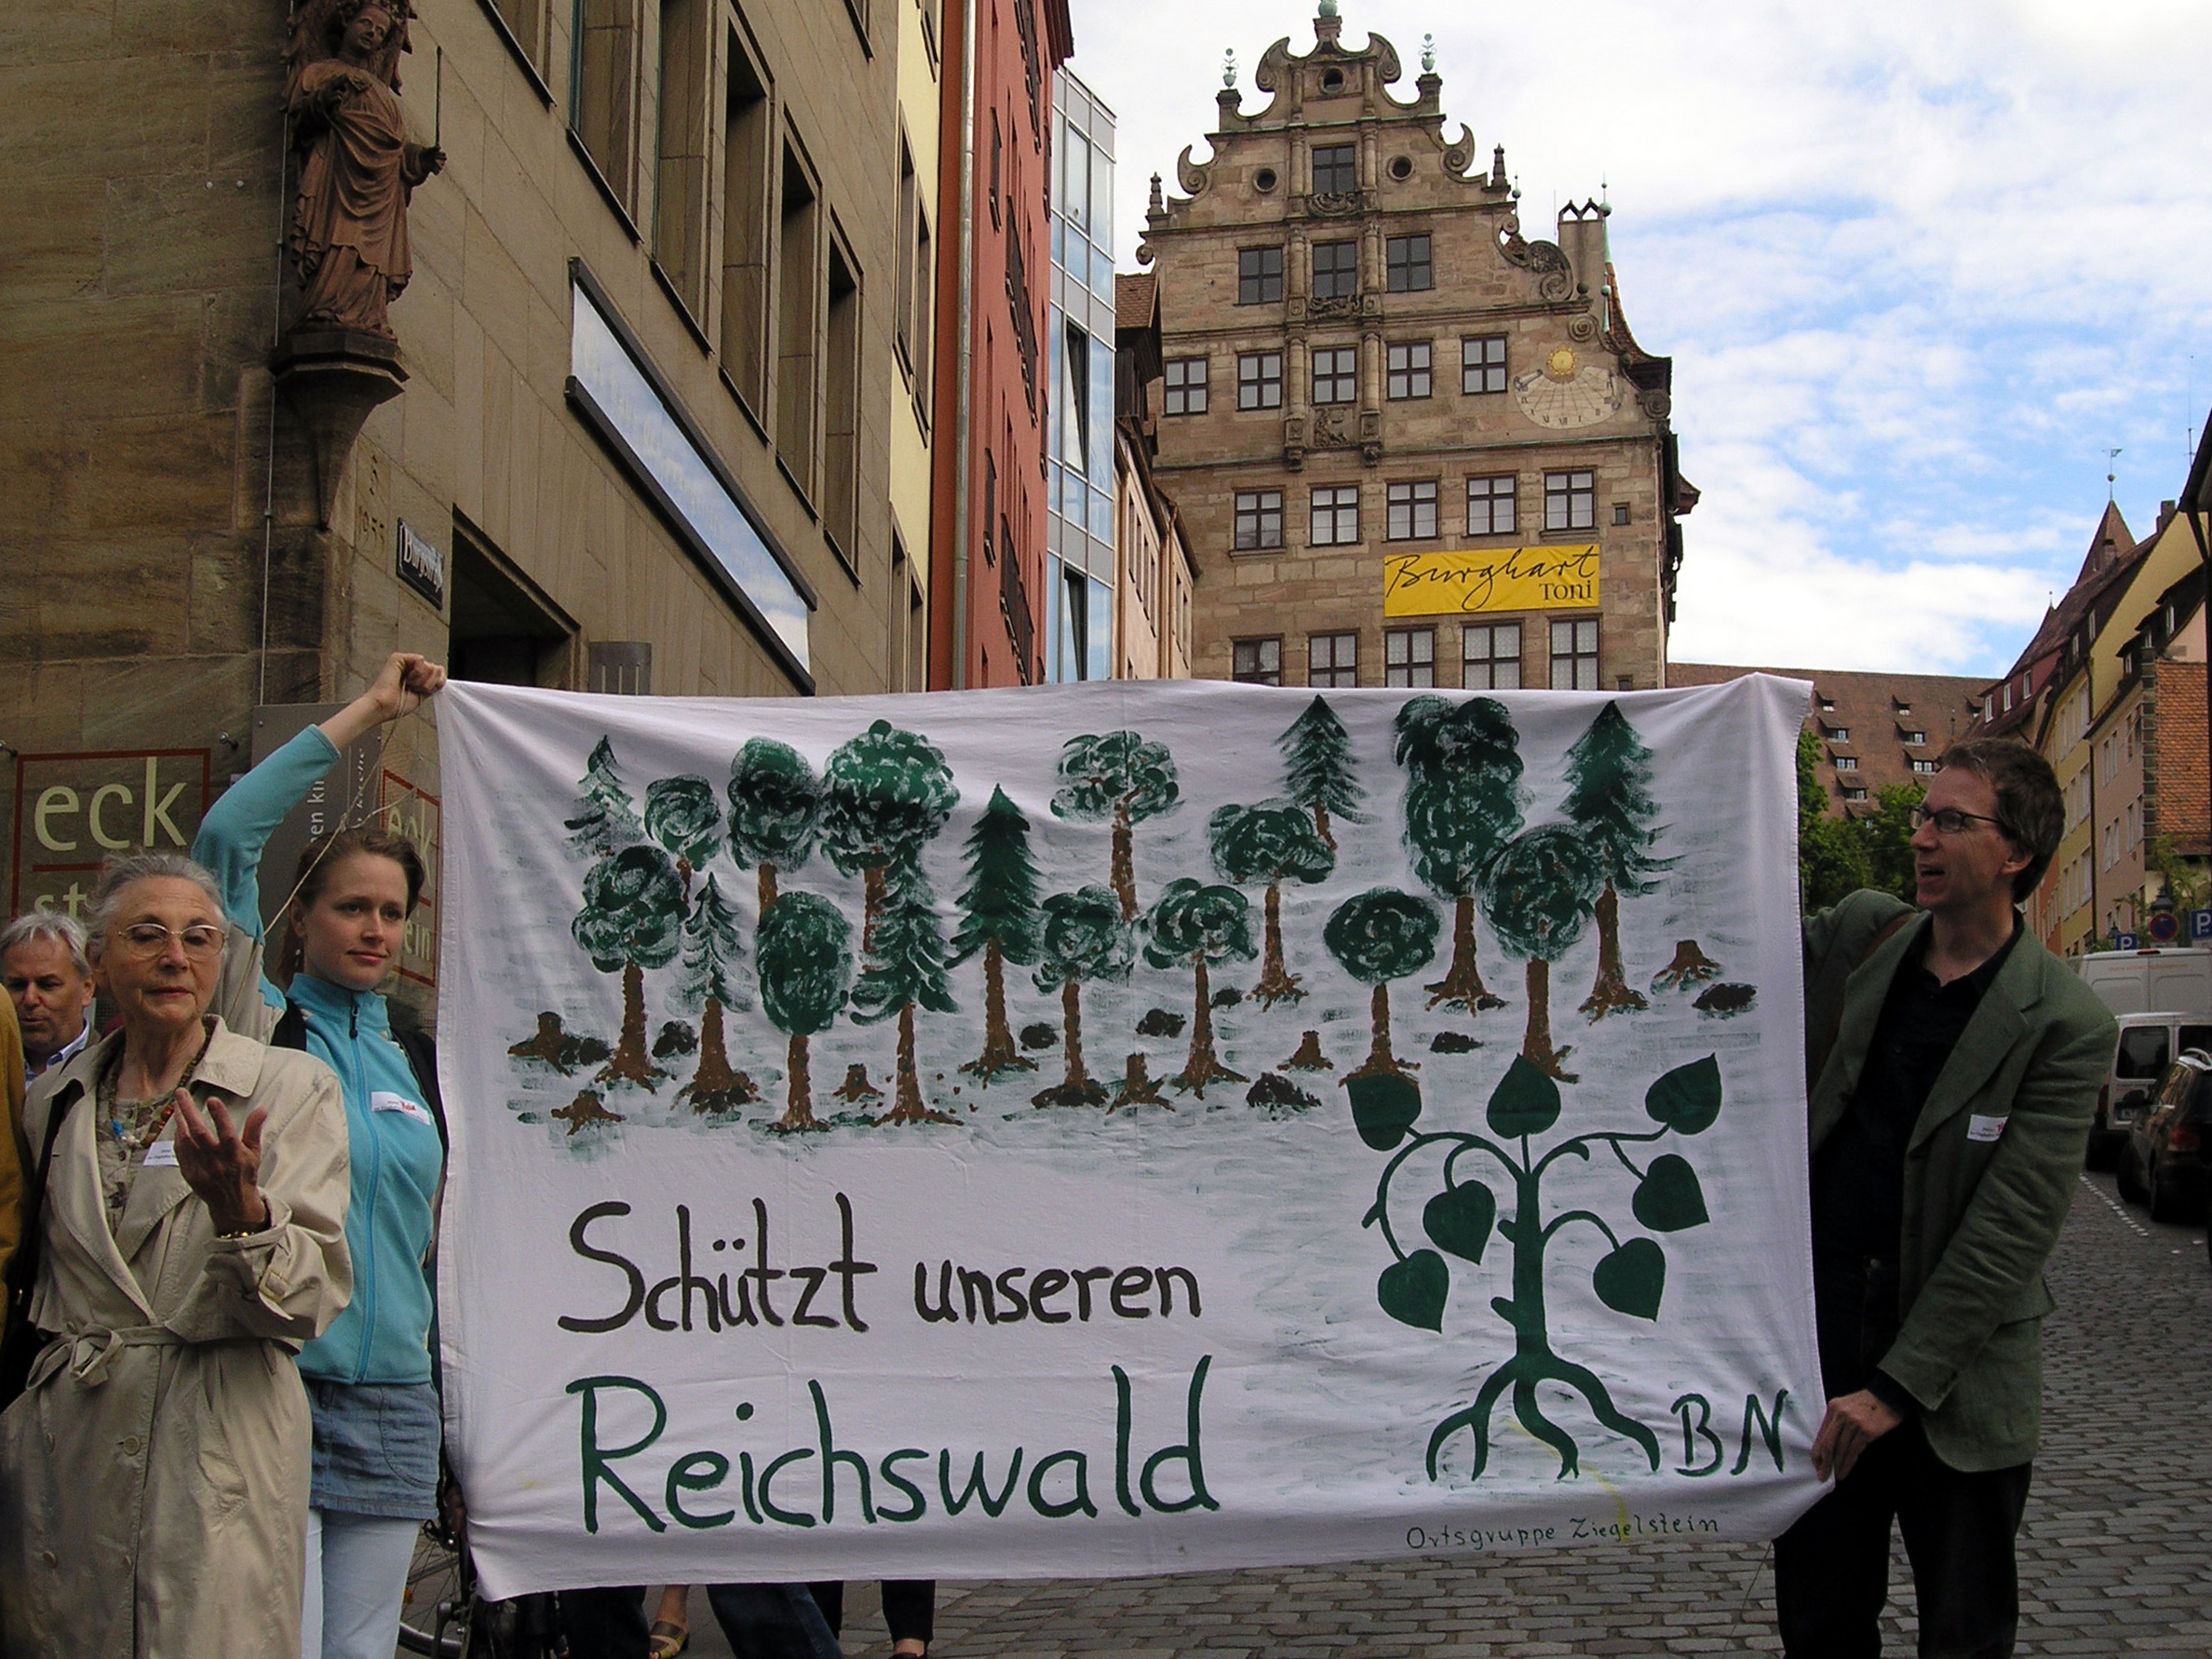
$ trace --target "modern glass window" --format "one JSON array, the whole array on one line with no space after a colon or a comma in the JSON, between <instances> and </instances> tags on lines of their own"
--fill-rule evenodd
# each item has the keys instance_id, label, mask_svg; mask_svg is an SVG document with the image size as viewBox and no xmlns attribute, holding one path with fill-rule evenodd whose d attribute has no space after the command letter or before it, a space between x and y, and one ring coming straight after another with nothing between
<instances>
[{"instance_id":1,"label":"modern glass window","mask_svg":"<svg viewBox=\"0 0 2212 1659\"><path fill-rule=\"evenodd\" d=\"M1502 393L1507 389L1507 340L1503 336L1463 338L1463 393L1468 395Z\"/></svg>"},{"instance_id":2,"label":"modern glass window","mask_svg":"<svg viewBox=\"0 0 2212 1659\"><path fill-rule=\"evenodd\" d=\"M1234 547L1239 550L1279 547L1283 546L1283 494L1279 489L1236 492L1234 498Z\"/></svg>"},{"instance_id":3,"label":"modern glass window","mask_svg":"<svg viewBox=\"0 0 2212 1659\"><path fill-rule=\"evenodd\" d=\"M1239 682L1273 685L1282 684L1282 642L1280 637L1234 641L1233 644L1233 679Z\"/></svg>"},{"instance_id":4,"label":"modern glass window","mask_svg":"<svg viewBox=\"0 0 2212 1659\"><path fill-rule=\"evenodd\" d=\"M1385 633L1384 684L1393 687L1424 688L1436 686L1435 657L1435 630L1430 627L1391 630Z\"/></svg>"},{"instance_id":5,"label":"modern glass window","mask_svg":"<svg viewBox=\"0 0 2212 1659\"><path fill-rule=\"evenodd\" d=\"M1313 402L1316 405L1351 404L1356 399L1356 347L1319 348L1313 352Z\"/></svg>"},{"instance_id":6,"label":"modern glass window","mask_svg":"<svg viewBox=\"0 0 2212 1659\"><path fill-rule=\"evenodd\" d=\"M1463 630L1463 685L1468 689L1518 689L1521 684L1522 627L1518 622L1467 625Z\"/></svg>"},{"instance_id":7,"label":"modern glass window","mask_svg":"<svg viewBox=\"0 0 2212 1659\"><path fill-rule=\"evenodd\" d=\"M1356 147L1349 144L1316 146L1312 153L1312 189L1315 194L1341 194L1357 190Z\"/></svg>"},{"instance_id":8,"label":"modern glass window","mask_svg":"<svg viewBox=\"0 0 2212 1659\"><path fill-rule=\"evenodd\" d=\"M1311 499L1311 543L1315 546L1351 545L1358 542L1358 488L1354 486L1315 488Z\"/></svg>"},{"instance_id":9,"label":"modern glass window","mask_svg":"<svg viewBox=\"0 0 2212 1659\"><path fill-rule=\"evenodd\" d=\"M1281 352L1239 354L1238 367L1237 407L1241 410L1275 409L1281 406L1283 399L1283 360Z\"/></svg>"},{"instance_id":10,"label":"modern glass window","mask_svg":"<svg viewBox=\"0 0 2212 1659\"><path fill-rule=\"evenodd\" d=\"M1168 415L1206 413L1207 406L1207 360L1203 357L1168 359L1165 365L1165 413Z\"/></svg>"},{"instance_id":11,"label":"modern glass window","mask_svg":"<svg viewBox=\"0 0 2212 1659\"><path fill-rule=\"evenodd\" d=\"M1354 632L1315 634L1309 637L1309 663L1307 681L1310 686L1329 688L1349 688L1357 686L1357 634Z\"/></svg>"},{"instance_id":12,"label":"modern glass window","mask_svg":"<svg viewBox=\"0 0 2212 1659\"><path fill-rule=\"evenodd\" d=\"M1598 689L1598 620L1595 617L1555 621L1550 624L1551 646L1551 689L1591 690Z\"/></svg>"},{"instance_id":13,"label":"modern glass window","mask_svg":"<svg viewBox=\"0 0 2212 1659\"><path fill-rule=\"evenodd\" d=\"M1357 245L1354 241L1317 242L1312 248L1313 298L1319 300L1353 296L1358 292Z\"/></svg>"},{"instance_id":14,"label":"modern glass window","mask_svg":"<svg viewBox=\"0 0 2212 1659\"><path fill-rule=\"evenodd\" d=\"M1283 251L1280 246L1241 249L1238 255L1239 272L1238 304L1278 303L1283 298Z\"/></svg>"},{"instance_id":15,"label":"modern glass window","mask_svg":"<svg viewBox=\"0 0 2212 1659\"><path fill-rule=\"evenodd\" d=\"M1515 533L1517 530L1517 478L1510 475L1469 478L1466 481L1466 534L1475 535Z\"/></svg>"},{"instance_id":16,"label":"modern glass window","mask_svg":"<svg viewBox=\"0 0 2212 1659\"><path fill-rule=\"evenodd\" d=\"M1433 387L1433 354L1431 342L1388 344L1386 347L1386 397L1397 400L1430 398Z\"/></svg>"},{"instance_id":17,"label":"modern glass window","mask_svg":"<svg viewBox=\"0 0 2212 1659\"><path fill-rule=\"evenodd\" d=\"M1434 286L1431 258L1431 239L1428 234L1385 238L1387 291L1397 292L1431 290Z\"/></svg>"},{"instance_id":18,"label":"modern glass window","mask_svg":"<svg viewBox=\"0 0 2212 1659\"><path fill-rule=\"evenodd\" d=\"M1545 473L1545 508L1544 528L1548 531L1588 529L1595 525L1594 472L1576 470Z\"/></svg>"},{"instance_id":19,"label":"modern glass window","mask_svg":"<svg viewBox=\"0 0 2212 1659\"><path fill-rule=\"evenodd\" d=\"M1435 479L1388 483L1386 487L1387 523L1387 539L1399 540L1432 538L1437 535L1437 506L1438 486Z\"/></svg>"}]
</instances>

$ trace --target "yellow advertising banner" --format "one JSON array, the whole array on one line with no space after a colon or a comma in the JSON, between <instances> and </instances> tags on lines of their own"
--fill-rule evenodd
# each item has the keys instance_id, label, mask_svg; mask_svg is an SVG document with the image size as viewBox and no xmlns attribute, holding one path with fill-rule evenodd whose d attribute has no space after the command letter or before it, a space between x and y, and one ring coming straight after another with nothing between
<instances>
[{"instance_id":1,"label":"yellow advertising banner","mask_svg":"<svg viewBox=\"0 0 2212 1659\"><path fill-rule=\"evenodd\" d=\"M1492 549L1423 552L1385 557L1385 617L1402 617L1597 606L1599 600L1599 551L1597 545L1564 545Z\"/></svg>"}]
</instances>

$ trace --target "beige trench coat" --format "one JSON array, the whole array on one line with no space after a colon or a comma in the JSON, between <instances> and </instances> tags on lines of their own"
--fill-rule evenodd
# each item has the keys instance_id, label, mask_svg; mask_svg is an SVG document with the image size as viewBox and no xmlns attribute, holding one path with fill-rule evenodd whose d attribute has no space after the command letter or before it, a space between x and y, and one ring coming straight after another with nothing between
<instances>
[{"instance_id":1,"label":"beige trench coat","mask_svg":"<svg viewBox=\"0 0 2212 1659\"><path fill-rule=\"evenodd\" d=\"M94 1081L123 1038L113 1035L36 1086L26 1112L28 1133L42 1137L50 1112L71 1102L56 1144L34 1315L39 1329L60 1334L34 1363L28 1390L0 1419L0 1595L9 1654L61 1659L297 1659L312 1436L309 1409L292 1356L343 1309L352 1287L343 1226L348 1194L347 1132L337 1079L319 1059L240 1038L217 1020L194 1088L196 1100L218 1094L238 1122L256 1106L268 1109L260 1177L271 1225L248 1241L217 1240L209 1213L174 1165L149 1164L138 1174L119 1229L110 1232L97 1170Z\"/></svg>"}]
</instances>

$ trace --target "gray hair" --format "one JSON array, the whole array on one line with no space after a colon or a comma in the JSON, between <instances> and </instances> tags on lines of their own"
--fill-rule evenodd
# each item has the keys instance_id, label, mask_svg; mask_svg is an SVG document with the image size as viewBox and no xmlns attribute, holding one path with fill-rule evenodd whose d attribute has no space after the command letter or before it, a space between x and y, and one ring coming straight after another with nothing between
<instances>
[{"instance_id":1,"label":"gray hair","mask_svg":"<svg viewBox=\"0 0 2212 1659\"><path fill-rule=\"evenodd\" d=\"M102 868L89 910L88 935L92 942L101 942L115 921L121 896L132 883L147 879L175 879L198 886L220 916L228 917L217 879L205 867L182 855L148 853L110 859Z\"/></svg>"},{"instance_id":2,"label":"gray hair","mask_svg":"<svg viewBox=\"0 0 2212 1659\"><path fill-rule=\"evenodd\" d=\"M86 927L74 917L65 913L34 910L16 918L0 930L0 958L20 946L46 940L61 945L67 952L73 967L80 977L88 977L91 971L88 950L88 941Z\"/></svg>"}]
</instances>

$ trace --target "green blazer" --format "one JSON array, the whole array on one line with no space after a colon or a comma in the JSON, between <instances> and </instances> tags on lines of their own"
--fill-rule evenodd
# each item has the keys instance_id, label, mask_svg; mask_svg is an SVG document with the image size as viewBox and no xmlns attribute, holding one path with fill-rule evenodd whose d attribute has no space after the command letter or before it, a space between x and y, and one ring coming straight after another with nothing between
<instances>
[{"instance_id":1,"label":"green blazer","mask_svg":"<svg viewBox=\"0 0 2212 1659\"><path fill-rule=\"evenodd\" d=\"M2041 1322L2055 1305L2042 1274L2070 1207L2096 1101L2117 1043L2116 1020L2078 976L2023 931L1936 1081L1909 1140L1899 1253L1901 1331L1879 1366L1918 1401L1930 1446L1947 1465L1969 1472L2030 1463L2037 1451L2041 1404ZM1815 1043L1832 1029L1836 1038L1809 1090L1809 1139L1815 1153L1847 1112L1891 979L1927 921L1900 927L1868 954L1870 943L1909 908L1889 896L1863 889L1804 924L1806 1031Z\"/></svg>"}]
</instances>

